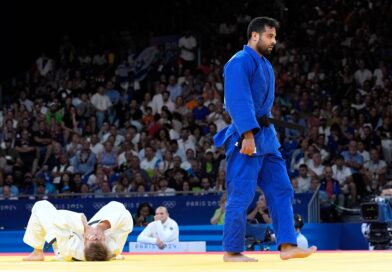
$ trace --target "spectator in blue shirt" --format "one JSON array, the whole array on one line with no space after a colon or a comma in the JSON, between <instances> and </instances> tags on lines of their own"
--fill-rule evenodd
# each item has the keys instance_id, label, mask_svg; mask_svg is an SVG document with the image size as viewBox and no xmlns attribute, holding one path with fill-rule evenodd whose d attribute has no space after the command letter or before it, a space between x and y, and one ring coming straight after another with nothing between
<instances>
[{"instance_id":1,"label":"spectator in blue shirt","mask_svg":"<svg viewBox=\"0 0 392 272\"><path fill-rule=\"evenodd\" d=\"M364 161L362 156L357 152L357 143L355 140L351 140L348 146L348 150L342 152L341 154L344 158L345 163L347 167L350 167L352 174L357 173L363 166Z\"/></svg>"}]
</instances>

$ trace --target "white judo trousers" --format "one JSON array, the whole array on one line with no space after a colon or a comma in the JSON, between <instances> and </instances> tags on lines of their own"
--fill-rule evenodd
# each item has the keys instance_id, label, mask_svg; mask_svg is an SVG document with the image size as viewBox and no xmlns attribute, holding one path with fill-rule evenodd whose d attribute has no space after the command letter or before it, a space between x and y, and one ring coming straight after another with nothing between
<instances>
[{"instance_id":1,"label":"white judo trousers","mask_svg":"<svg viewBox=\"0 0 392 272\"><path fill-rule=\"evenodd\" d=\"M57 247L60 255L65 261L69 261L73 259L81 260L85 260L84 253L84 241L83 237L84 231L84 227L82 221L83 214L65 210L58 210L49 202L45 200L36 202L33 207L31 216L29 220L23 240L27 244L32 247L38 249L43 249L45 242L50 242L56 238ZM121 253L126 241L128 234L133 230L133 223L131 215L124 205L118 202L112 201L100 209L89 222L94 222L93 227L101 221L109 221L112 227L105 231L106 244L110 254L117 255Z\"/></svg>"},{"instance_id":2,"label":"white judo trousers","mask_svg":"<svg viewBox=\"0 0 392 272\"><path fill-rule=\"evenodd\" d=\"M54 217L57 210L50 202L45 200L43 201L39 201L35 203L31 211L31 215L24 235L23 241L28 245L36 249L43 249L45 241L49 243L55 238L54 231Z\"/></svg>"}]
</instances>

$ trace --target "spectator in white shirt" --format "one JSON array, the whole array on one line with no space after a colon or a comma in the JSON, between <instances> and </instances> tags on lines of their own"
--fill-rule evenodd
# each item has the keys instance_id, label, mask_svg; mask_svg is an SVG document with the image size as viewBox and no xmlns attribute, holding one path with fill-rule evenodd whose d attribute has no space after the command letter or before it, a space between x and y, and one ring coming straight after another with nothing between
<instances>
[{"instance_id":1,"label":"spectator in white shirt","mask_svg":"<svg viewBox=\"0 0 392 272\"><path fill-rule=\"evenodd\" d=\"M49 74L48 73L52 71L54 67L53 66L53 60L48 58L45 53L41 53L43 54L36 60L36 65L40 76L45 77Z\"/></svg>"},{"instance_id":2,"label":"spectator in white shirt","mask_svg":"<svg viewBox=\"0 0 392 272\"><path fill-rule=\"evenodd\" d=\"M33 106L33 102L29 99L28 99L25 91L21 91L19 98L19 102L23 105L25 106L26 110L30 113L32 112Z\"/></svg>"},{"instance_id":3,"label":"spectator in white shirt","mask_svg":"<svg viewBox=\"0 0 392 272\"><path fill-rule=\"evenodd\" d=\"M320 153L316 151L314 154L313 152L312 159L306 163L310 171L310 174L319 178L321 178L323 174L324 168L324 166L320 163L322 163L321 159L321 155Z\"/></svg>"},{"instance_id":4,"label":"spectator in white shirt","mask_svg":"<svg viewBox=\"0 0 392 272\"><path fill-rule=\"evenodd\" d=\"M161 110L164 103L163 100L163 92L165 91L166 87L164 83L159 83L158 87L157 85L156 87L155 94L152 99L152 103L151 108L152 106L152 112L154 116L156 113L161 114Z\"/></svg>"},{"instance_id":5,"label":"spectator in white shirt","mask_svg":"<svg viewBox=\"0 0 392 272\"><path fill-rule=\"evenodd\" d=\"M352 174L351 169L344 164L344 158L342 155L338 155L335 159L335 163L332 167L333 174L332 178L339 181L340 187L342 191L345 195L349 194L351 198L352 201L355 201L357 193L356 192L356 186L352 178Z\"/></svg>"},{"instance_id":6,"label":"spectator in white shirt","mask_svg":"<svg viewBox=\"0 0 392 272\"><path fill-rule=\"evenodd\" d=\"M359 68L354 74L354 78L357 84L357 86L362 87L365 81L370 80L372 80L372 74L370 70L365 68L365 62L362 60L360 60L358 65L359 67Z\"/></svg>"},{"instance_id":7,"label":"spectator in white shirt","mask_svg":"<svg viewBox=\"0 0 392 272\"><path fill-rule=\"evenodd\" d=\"M112 104L109 97L105 94L105 89L102 85L100 86L99 86L96 93L92 96L90 100L92 104L95 108L96 109L97 127L100 128L106 117L108 109L112 106Z\"/></svg>"},{"instance_id":8,"label":"spectator in white shirt","mask_svg":"<svg viewBox=\"0 0 392 272\"><path fill-rule=\"evenodd\" d=\"M158 167L159 163L159 159L156 157L154 149L150 146L146 146L148 147L145 147L145 156L143 160L141 161L140 166L143 170L145 170L150 178L153 177L156 168Z\"/></svg>"},{"instance_id":9,"label":"spectator in white shirt","mask_svg":"<svg viewBox=\"0 0 392 272\"><path fill-rule=\"evenodd\" d=\"M175 109L175 105L173 101L170 98L170 93L168 91L164 91L162 95L163 101L163 106L166 106L168 110L172 113L173 113Z\"/></svg>"},{"instance_id":10,"label":"spectator in white shirt","mask_svg":"<svg viewBox=\"0 0 392 272\"><path fill-rule=\"evenodd\" d=\"M178 46L180 49L180 58L182 62L185 69L188 68L193 69L195 65L196 56L197 42L196 37L192 36L189 30L187 30L184 36L181 37L178 42Z\"/></svg>"},{"instance_id":11,"label":"spectator in white shirt","mask_svg":"<svg viewBox=\"0 0 392 272\"><path fill-rule=\"evenodd\" d=\"M172 188L168 187L168 182L165 178L161 178L158 182L158 186L157 191L156 190L158 196L175 196L176 194L176 190Z\"/></svg>"},{"instance_id":12,"label":"spectator in white shirt","mask_svg":"<svg viewBox=\"0 0 392 272\"><path fill-rule=\"evenodd\" d=\"M371 150L370 154L371 160L368 162L364 164L364 173L367 179L368 179L372 189L375 190L379 189L379 188L385 184L385 177L387 173L387 165L385 161L380 159L379 151L375 148Z\"/></svg>"},{"instance_id":13,"label":"spectator in white shirt","mask_svg":"<svg viewBox=\"0 0 392 272\"><path fill-rule=\"evenodd\" d=\"M298 185L296 192L297 193L304 193L309 191L310 186L311 178L308 174L308 168L306 164L301 164L299 167L299 176L296 178L294 179L297 181ZM295 181L294 183L296 183Z\"/></svg>"},{"instance_id":14,"label":"spectator in white shirt","mask_svg":"<svg viewBox=\"0 0 392 272\"><path fill-rule=\"evenodd\" d=\"M370 161L370 156L369 152L365 149L365 143L362 141L358 141L358 152L363 158L363 163L365 164Z\"/></svg>"},{"instance_id":15,"label":"spectator in white shirt","mask_svg":"<svg viewBox=\"0 0 392 272\"><path fill-rule=\"evenodd\" d=\"M177 141L178 143L179 149L183 151L183 152L185 155L185 151L190 148L191 149L195 152L196 152L196 147L194 142L190 136L190 129L187 127L183 127L181 131L181 138Z\"/></svg>"}]
</instances>

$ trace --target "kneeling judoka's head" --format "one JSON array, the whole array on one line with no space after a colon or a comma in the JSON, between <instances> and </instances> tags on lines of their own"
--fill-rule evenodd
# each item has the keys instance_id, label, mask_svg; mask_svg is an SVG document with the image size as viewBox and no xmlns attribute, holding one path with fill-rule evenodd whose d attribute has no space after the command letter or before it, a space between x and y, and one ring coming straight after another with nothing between
<instances>
[{"instance_id":1,"label":"kneeling judoka's head","mask_svg":"<svg viewBox=\"0 0 392 272\"><path fill-rule=\"evenodd\" d=\"M109 253L107 247L104 242L105 241L89 241L85 243L85 245L84 252L86 261L105 261L109 260Z\"/></svg>"}]
</instances>

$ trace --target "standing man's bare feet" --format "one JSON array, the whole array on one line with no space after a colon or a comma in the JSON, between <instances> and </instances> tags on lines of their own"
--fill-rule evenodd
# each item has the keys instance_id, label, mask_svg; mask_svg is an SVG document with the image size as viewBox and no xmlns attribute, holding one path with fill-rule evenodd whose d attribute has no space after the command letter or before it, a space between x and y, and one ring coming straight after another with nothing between
<instances>
[{"instance_id":1,"label":"standing man's bare feet","mask_svg":"<svg viewBox=\"0 0 392 272\"><path fill-rule=\"evenodd\" d=\"M304 258L309 256L317 251L317 247L313 246L307 249L303 249L289 244L284 244L282 245L281 246L280 253L280 257L282 260L286 260L294 258Z\"/></svg>"},{"instance_id":2,"label":"standing man's bare feet","mask_svg":"<svg viewBox=\"0 0 392 272\"><path fill-rule=\"evenodd\" d=\"M225 252L223 258L224 262L258 262L258 260L257 259L248 257L240 253L233 253Z\"/></svg>"},{"instance_id":3,"label":"standing man's bare feet","mask_svg":"<svg viewBox=\"0 0 392 272\"><path fill-rule=\"evenodd\" d=\"M40 249L34 249L34 251L27 256L23 258L23 261L44 261L44 255L42 250Z\"/></svg>"}]
</instances>

